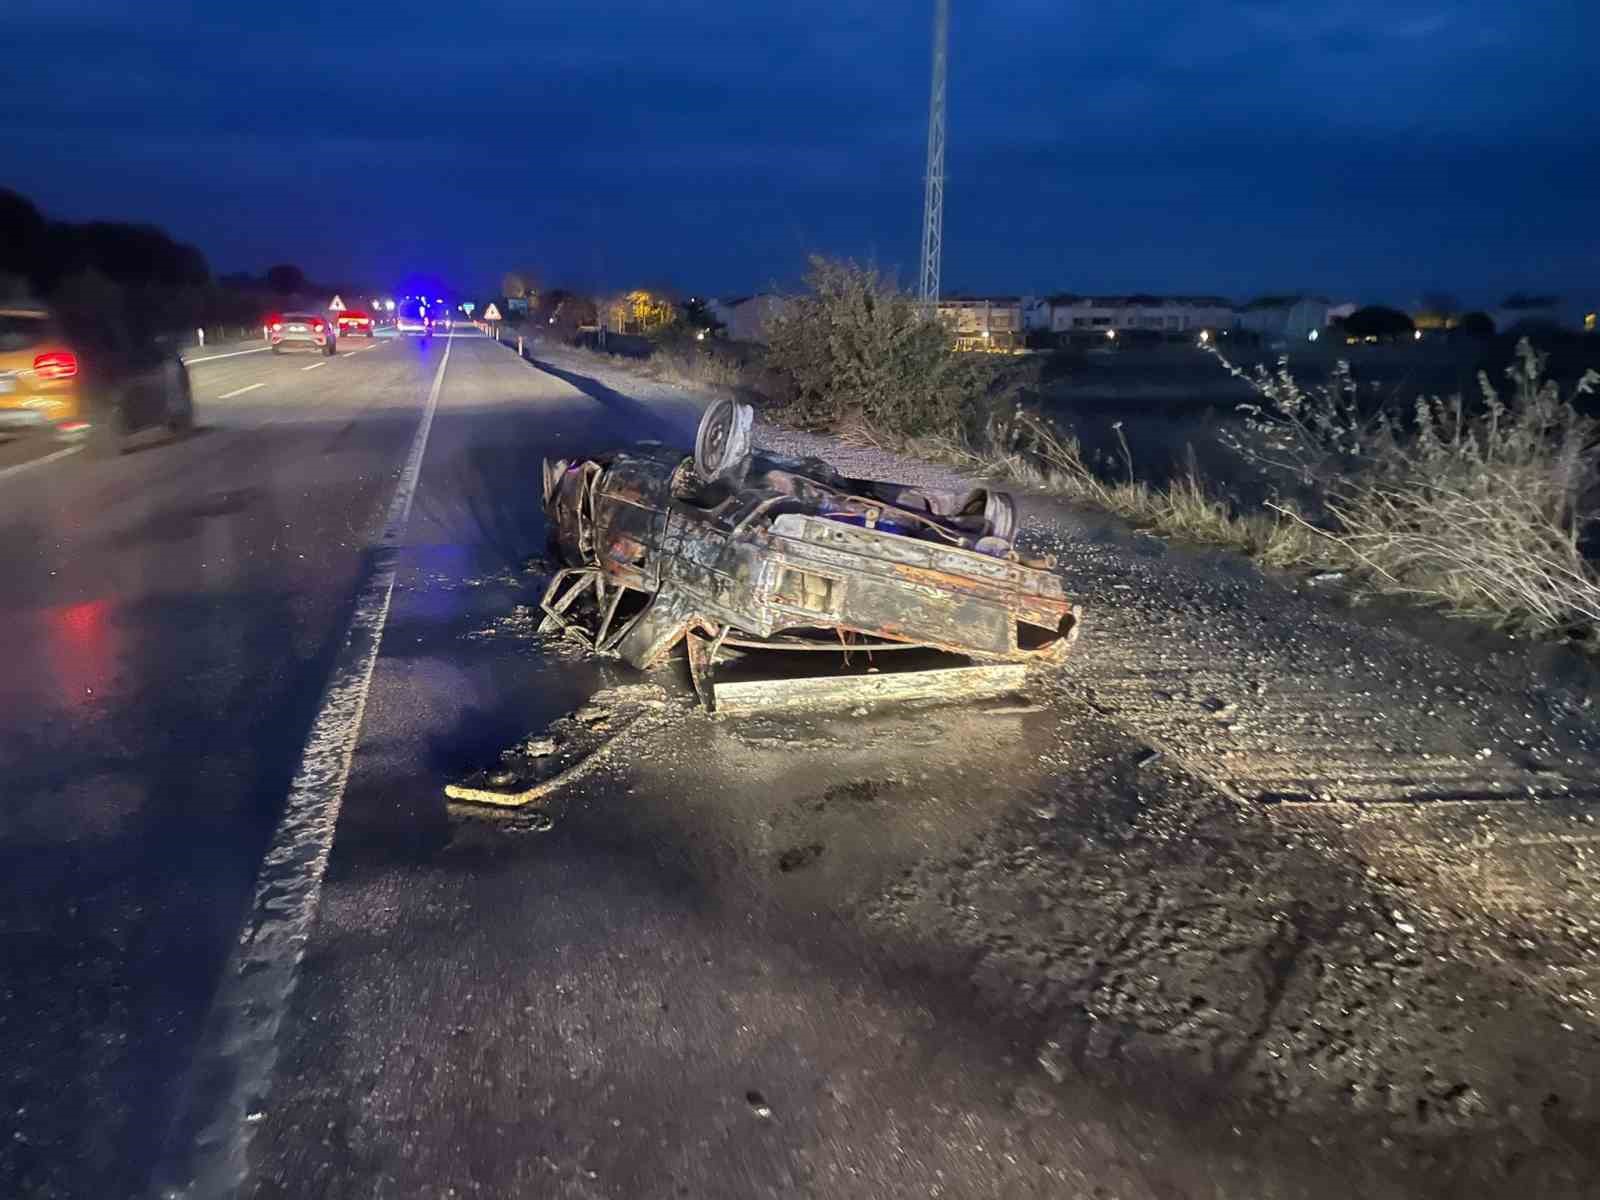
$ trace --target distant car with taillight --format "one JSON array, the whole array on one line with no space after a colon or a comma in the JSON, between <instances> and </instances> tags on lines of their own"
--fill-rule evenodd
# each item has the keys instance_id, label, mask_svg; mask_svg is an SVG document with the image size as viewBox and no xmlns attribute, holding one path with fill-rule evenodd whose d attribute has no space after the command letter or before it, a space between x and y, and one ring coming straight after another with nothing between
<instances>
[{"instance_id":1,"label":"distant car with taillight","mask_svg":"<svg viewBox=\"0 0 1600 1200\"><path fill-rule=\"evenodd\" d=\"M109 329L101 331L104 336L70 336L47 306L31 304L0 304L0 435L47 435L88 441L92 448L109 452L119 451L126 436L151 428L166 427L177 435L193 427L194 409L187 369L174 349L157 338L114 337Z\"/></svg>"},{"instance_id":2,"label":"distant car with taillight","mask_svg":"<svg viewBox=\"0 0 1600 1200\"><path fill-rule=\"evenodd\" d=\"M396 332L402 334L427 334L430 330L427 308L417 300L408 298L400 303L396 316Z\"/></svg>"},{"instance_id":3,"label":"distant car with taillight","mask_svg":"<svg viewBox=\"0 0 1600 1200\"><path fill-rule=\"evenodd\" d=\"M337 346L337 331L332 320L317 314L292 312L282 314L268 325L268 339L274 354L290 350L308 350L333 356Z\"/></svg>"},{"instance_id":4,"label":"distant car with taillight","mask_svg":"<svg viewBox=\"0 0 1600 1200\"><path fill-rule=\"evenodd\" d=\"M363 310L348 310L339 314L337 318L337 332L339 336L355 336L374 337L376 327L373 317Z\"/></svg>"}]
</instances>

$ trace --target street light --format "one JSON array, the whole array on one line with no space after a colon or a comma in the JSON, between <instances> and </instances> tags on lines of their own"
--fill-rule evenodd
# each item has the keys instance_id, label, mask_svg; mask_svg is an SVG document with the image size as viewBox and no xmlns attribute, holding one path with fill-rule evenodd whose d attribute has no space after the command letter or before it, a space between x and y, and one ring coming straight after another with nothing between
<instances>
[{"instance_id":1,"label":"street light","mask_svg":"<svg viewBox=\"0 0 1600 1200\"><path fill-rule=\"evenodd\" d=\"M1106 332L1107 339L1111 341L1115 341L1117 334L1115 329L1108 329Z\"/></svg>"}]
</instances>

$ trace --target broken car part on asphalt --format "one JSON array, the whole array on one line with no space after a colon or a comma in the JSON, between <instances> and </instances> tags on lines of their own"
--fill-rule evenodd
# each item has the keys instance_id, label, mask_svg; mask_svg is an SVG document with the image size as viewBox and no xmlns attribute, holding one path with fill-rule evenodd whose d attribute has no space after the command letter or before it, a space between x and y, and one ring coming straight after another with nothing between
<instances>
[{"instance_id":1,"label":"broken car part on asphalt","mask_svg":"<svg viewBox=\"0 0 1600 1200\"><path fill-rule=\"evenodd\" d=\"M531 736L501 754L498 765L446 786L446 799L465 804L517 809L546 799L557 790L584 777L603 762L624 734L646 728L670 717L675 707L658 684L642 683L601 690L576 711L554 721L545 735Z\"/></svg>"},{"instance_id":2,"label":"broken car part on asphalt","mask_svg":"<svg viewBox=\"0 0 1600 1200\"><path fill-rule=\"evenodd\" d=\"M730 399L712 404L701 420L692 455L653 442L579 461L544 460L544 505L564 567L552 579L543 598L543 631L565 630L594 650L642 668L659 663L687 637L696 689L709 709L825 703L846 704L919 695L956 697L1015 689L1021 674L979 666L923 672L924 682L886 683L883 674L839 675L826 682L766 680L758 691L724 695L712 677L717 666L755 650L825 651L845 657L921 648L997 665L1061 661L1078 631L1079 609L1067 599L1050 561L1025 558L1015 549L1015 505L1010 495L980 487L967 492L943 492L842 477L820 459L786 459L752 451L752 409Z\"/></svg>"}]
</instances>

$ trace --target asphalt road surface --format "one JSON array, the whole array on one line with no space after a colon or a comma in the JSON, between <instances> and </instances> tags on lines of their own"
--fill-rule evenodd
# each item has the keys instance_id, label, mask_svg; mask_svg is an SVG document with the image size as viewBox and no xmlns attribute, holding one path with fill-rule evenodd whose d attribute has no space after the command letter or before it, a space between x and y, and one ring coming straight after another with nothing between
<instances>
[{"instance_id":1,"label":"asphalt road surface","mask_svg":"<svg viewBox=\"0 0 1600 1200\"><path fill-rule=\"evenodd\" d=\"M1477 646L1482 673L1412 635L1365 635L1353 619L1255 576L1203 573L1091 525L1029 519L1099 615L1066 677L1029 696L972 708L718 722L694 712L676 668L642 676L534 637L529 612L546 574L539 462L643 437L687 438L700 407L686 392L632 385L572 355L541 354L543 368L473 336L381 342L329 360L219 351L192 366L201 430L100 463L72 455L0 476L5 547L0 824L0 1195L334 1196L1342 1196L1595 1195L1596 966L1586 871L1598 740L1573 688L1538 690ZM609 766L535 815L498 818L446 805L442 787L573 709L619 736ZM1420 788L1442 781L1437 816L1412 821ZM1362 808L1323 804L1333 786L1365 788Z\"/></svg>"},{"instance_id":2,"label":"asphalt road surface","mask_svg":"<svg viewBox=\"0 0 1600 1200\"><path fill-rule=\"evenodd\" d=\"M469 336L343 343L337 357L263 353L245 344L190 355L199 430L176 443L151 435L111 462L22 446L0 470L0 536L4 539L0 634L0 769L7 801L0 815L0 1128L0 1195L138 1195L163 1152L202 1028L346 630L447 347L456 348L440 387L412 528L427 531L438 513L457 513L456 543L435 552L448 572L511 567L540 548L538 455L558 439L665 428L695 415L617 411Z\"/></svg>"}]
</instances>

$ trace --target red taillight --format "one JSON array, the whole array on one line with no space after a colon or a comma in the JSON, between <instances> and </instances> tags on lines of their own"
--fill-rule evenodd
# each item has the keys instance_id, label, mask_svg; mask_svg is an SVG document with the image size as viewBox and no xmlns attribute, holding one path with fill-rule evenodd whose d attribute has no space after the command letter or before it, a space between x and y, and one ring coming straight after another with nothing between
<instances>
[{"instance_id":1,"label":"red taillight","mask_svg":"<svg viewBox=\"0 0 1600 1200\"><path fill-rule=\"evenodd\" d=\"M35 375L42 379L57 380L71 378L78 374L79 368L77 357L71 351L53 351L37 355L34 360L33 367Z\"/></svg>"},{"instance_id":2,"label":"red taillight","mask_svg":"<svg viewBox=\"0 0 1600 1200\"><path fill-rule=\"evenodd\" d=\"M271 326L271 330L275 332L281 332L283 327L281 323L273 323Z\"/></svg>"},{"instance_id":3,"label":"red taillight","mask_svg":"<svg viewBox=\"0 0 1600 1200\"><path fill-rule=\"evenodd\" d=\"M310 324L310 328L314 331L320 332L323 328L323 324L321 320L313 320Z\"/></svg>"}]
</instances>

